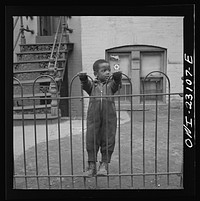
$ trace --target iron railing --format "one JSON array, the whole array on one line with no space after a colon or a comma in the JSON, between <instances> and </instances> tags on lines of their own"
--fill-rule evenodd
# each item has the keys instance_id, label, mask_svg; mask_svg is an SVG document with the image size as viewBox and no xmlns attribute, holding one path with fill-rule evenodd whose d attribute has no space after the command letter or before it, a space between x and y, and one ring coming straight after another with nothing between
<instances>
[{"instance_id":1,"label":"iron railing","mask_svg":"<svg viewBox=\"0 0 200 201\"><path fill-rule=\"evenodd\" d=\"M34 34L34 30L30 30L28 26L26 27L28 28L24 28L23 20L23 16L17 16L17 18L16 18L13 26L13 30L15 30L17 24L20 18L20 28L17 36L14 43L13 51L14 51L18 43L20 37L21 35L21 44L26 44L26 40L25 38L24 31L29 32L32 34Z\"/></svg>"},{"instance_id":2,"label":"iron railing","mask_svg":"<svg viewBox=\"0 0 200 201\"><path fill-rule=\"evenodd\" d=\"M170 171L170 158L171 154L170 149L170 112L171 108L170 103L170 97L178 95L181 93L170 93L170 79L162 72L168 81L168 93L140 94L132 94L132 84L130 79L124 74L130 82L131 90L130 94L121 95L119 89L119 93L115 95L105 95L101 98L108 98L113 97L118 100L118 128L116 137L118 142L116 146L118 149L114 151L116 160L114 161L116 166L108 165L108 173L105 177L97 176L93 178L85 178L82 173L86 170L85 137L85 123L84 100L98 96L83 96L83 91L80 96L72 96L72 86L74 81L79 75L73 76L70 86L69 97L54 97L58 102L62 99L69 100L69 128L68 126L69 135L67 139L63 138L63 129L62 119L59 118L59 109L57 106L58 118L52 123L48 120L47 111L44 125L45 129L45 138L42 145L46 148L41 151L39 138L44 134L38 131L41 124L37 121L35 107L34 108L34 117L32 125L34 136L32 140L32 150L30 150L26 144L28 136L27 129L25 125L23 104L23 100L27 99L32 100L34 107L36 99L44 99L47 107L47 100L52 100L52 97L46 97L42 98L34 96L34 87L36 82L41 76L36 77L33 86L33 97L23 97L23 88L19 80L15 79L21 88L21 97L15 98L15 100L22 100L22 149L18 158L15 155L14 166L14 188L35 188L39 189L46 188L74 189L78 188L85 189L92 188L97 189L103 187L104 188L140 188L136 186L142 178L141 188L148 188L147 183L149 177L154 177L153 181L155 180L153 187L158 188L158 177L167 176L167 182L166 186L170 187L170 176L175 176L180 179L179 184L181 189L183 176L182 168L175 171ZM146 115L147 111L146 106L145 97L155 95L156 96L155 105L155 120L154 143L154 157L148 162L154 164L154 171L146 171L151 166L146 163L146 156L147 150L146 143L150 134L146 128ZM166 142L166 149L162 149L162 157L166 158L166 171L164 166L162 171L158 171L158 165L162 165L158 161L158 155L159 151L158 146L160 142L158 139L158 121L159 117L157 96L168 96L167 117L167 132L162 135ZM125 147L122 143L125 131L120 127L121 103L120 99L124 97L130 97L130 119L129 124L126 128L128 134L126 138L127 143ZM133 97L140 97L143 96L143 108L141 126L141 136L134 130L134 110ZM80 130L81 134L78 142L75 136L77 131L74 122L72 112L72 102L75 100L81 100L81 119L79 123L81 128ZM53 141L58 145L56 150L51 145L52 141L50 138L49 126L55 125L54 135L57 134L56 139ZM126 171L123 170L122 163L124 155L128 155L128 159L125 163L127 167ZM137 163L134 159L140 151L142 158ZM136 136L140 138L140 145L135 144ZM57 87L56 82L52 76L46 75L42 75L50 77ZM137 172L137 165L141 171ZM20 157L23 159L19 165ZM44 154L46 158L46 162L44 162ZM52 159L54 163L52 167L51 163ZM152 72L147 75L145 79L152 73ZM67 145L67 149L62 147ZM26 156L31 153L31 157ZM183 132L181 128L180 135ZM108 128L108 123L105 128ZM183 153L179 153L181 154L183 158ZM116 169L118 166L118 172ZM128 182L130 177L130 183ZM124 182L126 183L124 187ZM108 143L107 150L108 152ZM55 166L56 159L56 168Z\"/></svg>"}]
</instances>

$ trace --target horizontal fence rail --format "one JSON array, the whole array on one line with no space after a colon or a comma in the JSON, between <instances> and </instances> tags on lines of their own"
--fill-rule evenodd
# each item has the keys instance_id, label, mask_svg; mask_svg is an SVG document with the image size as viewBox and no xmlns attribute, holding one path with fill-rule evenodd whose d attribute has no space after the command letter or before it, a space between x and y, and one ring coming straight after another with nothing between
<instances>
[{"instance_id":1,"label":"horizontal fence rail","mask_svg":"<svg viewBox=\"0 0 200 201\"><path fill-rule=\"evenodd\" d=\"M88 178L83 175L87 168L86 135L86 131L85 102L90 98L96 98L100 96L84 96L83 90L81 90L81 96L72 96L74 80L78 78L78 74L74 76L70 84L69 97L60 97L57 93L56 97L47 97L47 90L44 97L35 96L34 88L40 76L36 78L33 84L33 97L24 97L23 87L19 80L14 78L21 90L21 96L15 97L13 101L21 101L22 107L21 113L22 117L20 125L15 126L13 135L14 149L14 163L13 188L18 189L29 189L33 188L38 189L99 189L103 188L110 189L118 189L157 188L161 187L170 188L182 188L183 173L181 168L183 160L183 152L175 153L172 149L177 143L173 144L174 133L171 133L171 97L179 95L181 93L170 93L170 82L167 76L163 74L166 78L168 82L168 93L133 94L131 80L124 74L130 84L130 93L122 95L119 88L115 95L102 95L102 99L115 98L117 118L117 130L115 140L115 148L111 159L111 163L108 164L108 172L106 176L96 176ZM61 119L59 107L57 107L58 118L50 122L47 115L47 102L50 100L55 100L59 103L60 99L69 101L69 119ZM34 119L28 123L24 118L24 106L23 101L28 100L33 102L33 109ZM45 104L45 119L41 122L37 120L35 104L35 100L43 100ZM81 100L81 118L75 120L72 115L72 108L73 101ZM130 108L127 109L128 119L126 123L122 123L123 114L121 97L129 98ZM165 117L159 107L158 96L168 96L167 107ZM133 97L143 97L142 112L134 109L134 104ZM148 105L144 98L155 95L156 99L150 109L147 109ZM106 134L106 150L108 158L108 134ZM98 151L96 145L96 135L94 135L94 150ZM180 139L179 147L174 148L182 150L183 145ZM100 153L95 152L95 158L98 162ZM56 82L53 77L48 76L56 86L58 90ZM177 131L181 140L182 133L182 129ZM107 130L110 126L106 120L105 129ZM108 120L108 105L106 105L107 109L105 114ZM112 79L111 75L106 84ZM93 80L89 75L89 80ZM94 112L94 122L96 122ZM177 163L172 162L176 159ZM98 168L98 163L95 167ZM144 80L148 78L149 74Z\"/></svg>"},{"instance_id":2,"label":"horizontal fence rail","mask_svg":"<svg viewBox=\"0 0 200 201\"><path fill-rule=\"evenodd\" d=\"M121 97L135 97L150 96L154 95L154 96L158 95L156 96L173 95L179 95L182 93L178 92L172 92L170 93L159 93L143 94L135 94L119 95L103 95L101 96L102 98L111 97L109 98L114 97L116 98ZM81 98L87 99L94 98L98 98L99 96L75 96L71 97L57 97L56 99L60 100L63 99L68 99L66 100L70 99L72 100L75 99L83 99ZM39 99L44 100L50 100L53 98L49 97L38 97L34 96L36 97L15 97L15 100L26 100L30 99L32 100L36 99L35 100Z\"/></svg>"}]
</instances>

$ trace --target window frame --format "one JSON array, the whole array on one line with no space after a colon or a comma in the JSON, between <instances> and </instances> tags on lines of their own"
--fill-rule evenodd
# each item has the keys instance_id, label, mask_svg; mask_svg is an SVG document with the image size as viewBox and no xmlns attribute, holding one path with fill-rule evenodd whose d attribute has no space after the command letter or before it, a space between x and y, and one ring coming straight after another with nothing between
<instances>
[{"instance_id":1,"label":"window frame","mask_svg":"<svg viewBox=\"0 0 200 201\"><path fill-rule=\"evenodd\" d=\"M147 53L151 52L154 53L158 52L162 54L163 64L161 71L162 72L166 74L167 74L167 49L162 47L150 45L124 45L126 46L121 46L110 48L105 50L105 58L108 62L109 60L109 55L112 54L121 54L123 53L130 54L131 63L130 68L131 73L134 74L133 71L134 70L139 70L139 78L136 78L140 80L139 81L137 88L138 93L141 94L141 87L142 83L141 78L141 67L142 69L141 62L141 54L147 52ZM166 91L166 79L165 79L162 74L161 76L163 80L162 87L163 85L163 93L167 92ZM133 62L137 63L138 61L138 67L134 69ZM140 97L135 103L141 104L142 103ZM163 98L162 102L166 103L166 98L163 97ZM132 80L133 80L133 75L129 78ZM133 57L134 53L136 56L136 58Z\"/></svg>"}]
</instances>

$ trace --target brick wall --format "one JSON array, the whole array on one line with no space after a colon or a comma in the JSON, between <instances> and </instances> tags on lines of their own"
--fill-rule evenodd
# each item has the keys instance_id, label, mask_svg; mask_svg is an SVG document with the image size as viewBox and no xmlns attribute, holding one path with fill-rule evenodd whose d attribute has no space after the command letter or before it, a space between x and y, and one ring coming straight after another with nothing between
<instances>
[{"instance_id":1,"label":"brick wall","mask_svg":"<svg viewBox=\"0 0 200 201\"><path fill-rule=\"evenodd\" d=\"M85 16L81 18L81 42L82 60L83 70L88 72L90 76L94 77L93 75L92 66L95 60L102 58L105 58L105 50L111 48L119 46L130 45L150 45L162 47L167 49L167 75L169 76L171 83L171 92L182 92L182 82L181 77L183 74L183 17L134 17L94 16ZM176 96L175 100L176 99L180 100L179 96Z\"/></svg>"}]
</instances>

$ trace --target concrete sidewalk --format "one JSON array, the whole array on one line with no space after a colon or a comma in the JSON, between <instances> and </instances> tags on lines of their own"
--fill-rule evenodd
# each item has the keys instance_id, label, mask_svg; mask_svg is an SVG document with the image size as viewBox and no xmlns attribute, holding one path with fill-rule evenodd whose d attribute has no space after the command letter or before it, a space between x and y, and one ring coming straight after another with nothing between
<instances>
[{"instance_id":1,"label":"concrete sidewalk","mask_svg":"<svg viewBox=\"0 0 200 201\"><path fill-rule=\"evenodd\" d=\"M36 124L36 133L37 143L45 142L47 133L48 133L48 141L58 139L59 137L59 127L58 123L48 123L48 125L46 128L46 124ZM23 153L23 130L22 126L14 126L13 131L13 135L14 157L15 159ZM26 125L24 126L25 140L25 150L26 150L35 145L35 130L34 125ZM71 135L70 134L70 121L68 120L65 121L61 120L60 123L60 138ZM72 131L73 135L80 135L82 132L82 120L72 120ZM125 111L121 111L120 114L120 125L129 122L130 120L129 114ZM86 130L86 120L84 120L84 133ZM117 122L118 123L119 121L119 117ZM117 118L118 116L118 111L117 113Z\"/></svg>"}]
</instances>

